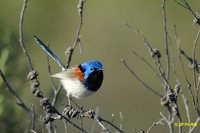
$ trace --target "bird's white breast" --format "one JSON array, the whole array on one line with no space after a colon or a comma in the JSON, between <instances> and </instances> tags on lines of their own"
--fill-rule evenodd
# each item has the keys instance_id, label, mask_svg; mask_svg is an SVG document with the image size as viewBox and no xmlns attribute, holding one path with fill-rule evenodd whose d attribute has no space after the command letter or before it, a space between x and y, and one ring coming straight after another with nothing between
<instances>
[{"instance_id":1,"label":"bird's white breast","mask_svg":"<svg viewBox=\"0 0 200 133\"><path fill-rule=\"evenodd\" d=\"M71 96L76 98L79 99L80 99L92 94L93 92L94 94L94 92L87 89L81 82L81 81L75 78L65 78L67 79L62 79L60 80L63 86L63 87L67 92L67 96Z\"/></svg>"}]
</instances>

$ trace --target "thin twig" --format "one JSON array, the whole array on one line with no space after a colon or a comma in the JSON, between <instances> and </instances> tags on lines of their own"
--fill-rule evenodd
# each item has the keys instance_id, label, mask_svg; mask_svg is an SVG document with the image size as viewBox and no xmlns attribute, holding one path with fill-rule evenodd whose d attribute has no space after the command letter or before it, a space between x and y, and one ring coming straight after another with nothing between
<instances>
[{"instance_id":1,"label":"thin twig","mask_svg":"<svg viewBox=\"0 0 200 133\"><path fill-rule=\"evenodd\" d=\"M196 79L197 81L196 76L196 69L198 69L198 63L197 65L195 61L196 59L196 50L197 44L200 34L200 28L194 41L194 42L192 54L192 62L193 60L192 64L194 65L193 73L194 87L197 88L197 82Z\"/></svg>"},{"instance_id":2,"label":"thin twig","mask_svg":"<svg viewBox=\"0 0 200 133\"><path fill-rule=\"evenodd\" d=\"M8 82L6 78L0 68L0 75L2 78L6 86L8 91L15 97L18 105L23 108L26 112L31 113L31 111L25 104L17 94Z\"/></svg>"},{"instance_id":3,"label":"thin twig","mask_svg":"<svg viewBox=\"0 0 200 133\"><path fill-rule=\"evenodd\" d=\"M80 35L83 23L83 12L85 0L79 0L78 7L77 5L79 15L80 17L80 21L77 31L75 39L73 44L72 47L68 48L65 53L66 53L68 57L67 56L68 60L67 58L67 63L66 67L69 68L72 58L72 56L77 44L80 44Z\"/></svg>"},{"instance_id":4,"label":"thin twig","mask_svg":"<svg viewBox=\"0 0 200 133\"><path fill-rule=\"evenodd\" d=\"M199 95L200 81L200 76L199 76L197 85L196 94L196 107L199 113L198 114L199 118L200 117L200 113L199 102Z\"/></svg>"},{"instance_id":5,"label":"thin twig","mask_svg":"<svg viewBox=\"0 0 200 133\"><path fill-rule=\"evenodd\" d=\"M189 123L191 123L190 112L189 113L188 101L184 95L183 93L182 96L182 97L185 108L187 117ZM192 127L189 127L189 131L191 128Z\"/></svg>"},{"instance_id":6,"label":"thin twig","mask_svg":"<svg viewBox=\"0 0 200 133\"><path fill-rule=\"evenodd\" d=\"M56 90L54 90L54 96L52 102L53 107L56 103L58 99L58 97L60 93L62 87L61 82Z\"/></svg>"},{"instance_id":7,"label":"thin twig","mask_svg":"<svg viewBox=\"0 0 200 133\"><path fill-rule=\"evenodd\" d=\"M177 85L175 87L176 100L174 102L174 108L173 106L174 110L174 111L177 117L178 117L179 123L183 122L182 121L181 113L180 112L179 105L177 101L178 101L178 95L180 91L180 82L178 78L176 73L174 60L173 56L173 52L171 51L173 51L171 45L171 40L169 39L170 44L169 47L170 45L171 60L171 64L173 72L174 75L177 82ZM182 126L179 126L179 133L182 133ZM179 91L177 90L179 87Z\"/></svg>"},{"instance_id":8,"label":"thin twig","mask_svg":"<svg viewBox=\"0 0 200 133\"><path fill-rule=\"evenodd\" d=\"M53 107L56 103L60 92L62 86L61 83L59 85L57 89L56 90L56 85L52 77L51 77L50 78L51 82L54 92L54 96L52 102ZM47 67L48 65L48 70L49 76L50 76L52 75L51 68L49 60L49 56L47 56L47 65L48 63Z\"/></svg>"},{"instance_id":9,"label":"thin twig","mask_svg":"<svg viewBox=\"0 0 200 133\"><path fill-rule=\"evenodd\" d=\"M91 133L96 133L95 128L96 130L96 121L94 121L91 128ZM100 109L99 107L96 107L95 112L98 116L99 115Z\"/></svg>"},{"instance_id":10,"label":"thin twig","mask_svg":"<svg viewBox=\"0 0 200 133\"><path fill-rule=\"evenodd\" d=\"M179 123L182 123L182 119L180 111L178 104L178 102L176 100L174 107L175 105L174 109L176 110L174 110L176 115L178 118ZM179 126L179 133L182 133L182 126Z\"/></svg>"},{"instance_id":11,"label":"thin twig","mask_svg":"<svg viewBox=\"0 0 200 133\"><path fill-rule=\"evenodd\" d=\"M75 127L84 133L85 133L87 132L76 124L71 121L66 117L56 110L56 114L58 114L60 116L69 123L73 126Z\"/></svg>"},{"instance_id":12,"label":"thin twig","mask_svg":"<svg viewBox=\"0 0 200 133\"><path fill-rule=\"evenodd\" d=\"M121 122L120 123L120 129L123 130L123 116L121 111L120 114L119 112Z\"/></svg>"},{"instance_id":13,"label":"thin twig","mask_svg":"<svg viewBox=\"0 0 200 133\"><path fill-rule=\"evenodd\" d=\"M159 74L153 67L144 57L140 56L137 52L133 50L132 53L137 57L143 61L149 68L153 70L153 73L154 71L156 75L161 81L163 84L163 81Z\"/></svg>"},{"instance_id":14,"label":"thin twig","mask_svg":"<svg viewBox=\"0 0 200 133\"><path fill-rule=\"evenodd\" d=\"M163 25L164 33L165 45L166 57L167 65L166 76L166 80L169 80L170 74L169 76L170 72L170 58L169 53L170 55L169 50L169 46L168 37L167 24L166 9L166 0L163 0L162 6L163 20Z\"/></svg>"},{"instance_id":15,"label":"thin twig","mask_svg":"<svg viewBox=\"0 0 200 133\"><path fill-rule=\"evenodd\" d=\"M121 61L124 65L131 73L141 84L145 86L145 88L146 88L156 95L160 97L160 98L163 97L160 93L157 92L149 86L136 74L128 65L124 59L121 60Z\"/></svg>"},{"instance_id":16,"label":"thin twig","mask_svg":"<svg viewBox=\"0 0 200 133\"><path fill-rule=\"evenodd\" d=\"M191 86L189 80L187 78L183 63L182 58L180 52L181 48L180 50L180 39L178 35L176 25L174 25L174 30L175 38L177 46L178 52L178 56L181 63L182 70L186 81L187 82L187 86Z\"/></svg>"},{"instance_id":17,"label":"thin twig","mask_svg":"<svg viewBox=\"0 0 200 133\"><path fill-rule=\"evenodd\" d=\"M196 128L197 126L193 126L189 131L189 133L193 133L193 132ZM195 122L196 123L198 124L196 125L198 125L200 121L200 117L199 116Z\"/></svg>"},{"instance_id":18,"label":"thin twig","mask_svg":"<svg viewBox=\"0 0 200 133\"><path fill-rule=\"evenodd\" d=\"M38 133L32 129L30 131L33 133Z\"/></svg>"},{"instance_id":19,"label":"thin twig","mask_svg":"<svg viewBox=\"0 0 200 133\"><path fill-rule=\"evenodd\" d=\"M161 122L165 119L163 118L161 118L161 119L155 122L150 126L152 127L148 127L150 128L144 133L150 133L150 132L155 126L160 125L165 125Z\"/></svg>"},{"instance_id":20,"label":"thin twig","mask_svg":"<svg viewBox=\"0 0 200 133\"><path fill-rule=\"evenodd\" d=\"M22 49L24 54L30 70L31 71L34 69L32 64L31 61L30 57L28 53L24 44L23 33L23 28L24 16L26 9L28 1L29 0L24 0L22 9L21 10L20 16L19 27L19 44Z\"/></svg>"},{"instance_id":21,"label":"thin twig","mask_svg":"<svg viewBox=\"0 0 200 133\"><path fill-rule=\"evenodd\" d=\"M35 119L35 113L34 106L35 105L31 104L31 130L33 130L34 132L35 128L35 121L36 117Z\"/></svg>"},{"instance_id":22,"label":"thin twig","mask_svg":"<svg viewBox=\"0 0 200 133\"><path fill-rule=\"evenodd\" d=\"M112 123L112 120L111 122L106 120L107 119L101 118L103 117L98 117L98 118L100 122L104 122L110 125L118 131L118 132L123 133L125 132L123 131L115 125Z\"/></svg>"},{"instance_id":23,"label":"thin twig","mask_svg":"<svg viewBox=\"0 0 200 133\"><path fill-rule=\"evenodd\" d=\"M84 129L83 125L83 121L81 117L79 121L80 121L81 128ZM81 131L82 133L84 132L82 131Z\"/></svg>"},{"instance_id":24,"label":"thin twig","mask_svg":"<svg viewBox=\"0 0 200 133\"><path fill-rule=\"evenodd\" d=\"M64 119L63 121L64 125L65 133L68 133L67 124L67 123Z\"/></svg>"},{"instance_id":25,"label":"thin twig","mask_svg":"<svg viewBox=\"0 0 200 133\"><path fill-rule=\"evenodd\" d=\"M199 25L200 25L200 18L198 14L194 12L192 8L189 3L185 0L179 0L182 2L180 2L176 0L173 0L182 7L188 10L194 17L195 18L194 21L196 23Z\"/></svg>"},{"instance_id":26,"label":"thin twig","mask_svg":"<svg viewBox=\"0 0 200 133\"><path fill-rule=\"evenodd\" d=\"M170 131L170 133L174 133L174 128L172 123L170 119L169 121L166 116L161 112L160 113L160 114L163 119L164 120L165 120L169 127Z\"/></svg>"},{"instance_id":27,"label":"thin twig","mask_svg":"<svg viewBox=\"0 0 200 133\"><path fill-rule=\"evenodd\" d=\"M115 115L113 114L112 113L112 118L110 122L111 123L113 123L115 119ZM110 131L110 129L111 125L109 123L107 127L108 131ZM120 128L121 130L121 127Z\"/></svg>"},{"instance_id":28,"label":"thin twig","mask_svg":"<svg viewBox=\"0 0 200 133\"><path fill-rule=\"evenodd\" d=\"M186 81L189 92L192 98L193 107L195 108L196 111L196 105L195 98L191 89L191 84L188 79L186 75L186 74L183 63L182 58L180 52L181 48L180 50L180 40L177 33L176 25L174 25L175 38L176 40L178 52L179 59L181 63L182 70L184 75L184 77Z\"/></svg>"},{"instance_id":29,"label":"thin twig","mask_svg":"<svg viewBox=\"0 0 200 133\"><path fill-rule=\"evenodd\" d=\"M165 82L164 87L166 93L170 87L170 86L167 79L166 80L166 75L164 71L161 63L160 60L161 55L159 55L159 49L158 51L157 49L158 52L155 53L155 49L153 48L152 47L149 42L148 40L140 30L136 29L131 26L126 22L125 23L125 24L129 29L137 34L141 37L143 38L144 43L145 47L149 50L150 54L150 55L152 58L154 62L154 63L156 66L160 74L160 76L163 80ZM156 58L153 56L151 56L155 54L157 54L156 56L158 57Z\"/></svg>"},{"instance_id":30,"label":"thin twig","mask_svg":"<svg viewBox=\"0 0 200 133\"><path fill-rule=\"evenodd\" d=\"M193 15L196 19L196 14L195 13L191 7L186 0L180 0L183 2L181 3L185 3L184 4L187 8Z\"/></svg>"},{"instance_id":31,"label":"thin twig","mask_svg":"<svg viewBox=\"0 0 200 133\"><path fill-rule=\"evenodd\" d=\"M187 9L189 8L180 2L176 0L174 0L175 2L181 6L186 9Z\"/></svg>"}]
</instances>

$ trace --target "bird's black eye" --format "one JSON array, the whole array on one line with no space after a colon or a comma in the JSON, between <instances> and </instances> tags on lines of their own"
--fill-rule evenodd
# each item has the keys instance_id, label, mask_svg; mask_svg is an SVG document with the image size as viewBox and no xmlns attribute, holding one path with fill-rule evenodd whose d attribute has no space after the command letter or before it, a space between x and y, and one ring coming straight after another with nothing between
<instances>
[{"instance_id":1,"label":"bird's black eye","mask_svg":"<svg viewBox=\"0 0 200 133\"><path fill-rule=\"evenodd\" d=\"M93 70L94 72L94 68L90 68L91 73Z\"/></svg>"}]
</instances>

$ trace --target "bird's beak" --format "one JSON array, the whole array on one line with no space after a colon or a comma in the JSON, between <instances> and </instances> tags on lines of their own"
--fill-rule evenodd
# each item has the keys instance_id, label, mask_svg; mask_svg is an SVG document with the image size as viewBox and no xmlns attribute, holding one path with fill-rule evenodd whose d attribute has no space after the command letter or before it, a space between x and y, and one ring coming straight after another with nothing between
<instances>
[{"instance_id":1,"label":"bird's beak","mask_svg":"<svg viewBox=\"0 0 200 133\"><path fill-rule=\"evenodd\" d=\"M101 68L96 71L105 71L103 70L105 69Z\"/></svg>"}]
</instances>

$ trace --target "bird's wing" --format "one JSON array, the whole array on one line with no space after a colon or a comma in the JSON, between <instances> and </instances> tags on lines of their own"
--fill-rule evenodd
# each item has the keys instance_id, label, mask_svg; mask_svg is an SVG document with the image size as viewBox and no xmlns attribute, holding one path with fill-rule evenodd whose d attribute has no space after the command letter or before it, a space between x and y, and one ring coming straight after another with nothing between
<instances>
[{"instance_id":1,"label":"bird's wing","mask_svg":"<svg viewBox=\"0 0 200 133\"><path fill-rule=\"evenodd\" d=\"M76 66L77 67L73 67L69 69L67 69L61 72L57 73L53 75L50 76L53 77L61 79L70 79L77 78L81 81L84 81L84 73Z\"/></svg>"}]
</instances>

